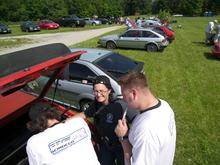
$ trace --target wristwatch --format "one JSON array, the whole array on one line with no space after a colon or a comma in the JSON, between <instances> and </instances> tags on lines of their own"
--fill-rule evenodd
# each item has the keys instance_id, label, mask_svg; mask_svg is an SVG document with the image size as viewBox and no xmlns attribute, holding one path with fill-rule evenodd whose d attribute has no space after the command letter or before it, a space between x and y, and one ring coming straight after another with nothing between
<instances>
[{"instance_id":1,"label":"wristwatch","mask_svg":"<svg viewBox=\"0 0 220 165\"><path fill-rule=\"evenodd\" d=\"M123 142L123 140L128 139L128 136L122 136L124 137L121 136L117 138L120 140L118 141Z\"/></svg>"}]
</instances>

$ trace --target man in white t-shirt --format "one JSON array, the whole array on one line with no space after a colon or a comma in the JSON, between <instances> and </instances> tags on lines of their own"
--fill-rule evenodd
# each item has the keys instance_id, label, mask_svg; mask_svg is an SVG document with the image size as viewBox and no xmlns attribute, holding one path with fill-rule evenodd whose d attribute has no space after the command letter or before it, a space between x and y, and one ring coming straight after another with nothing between
<instances>
[{"instance_id":1,"label":"man in white t-shirt","mask_svg":"<svg viewBox=\"0 0 220 165\"><path fill-rule=\"evenodd\" d=\"M219 22L216 20L212 21L210 21L207 26L205 31L206 37L205 43L207 44L208 43L212 43L212 40L214 35L215 25Z\"/></svg>"},{"instance_id":2,"label":"man in white t-shirt","mask_svg":"<svg viewBox=\"0 0 220 165\"><path fill-rule=\"evenodd\" d=\"M132 123L132 124L130 129L128 133L128 127L124 119L118 121L118 125L115 129L116 134L118 135L123 147L124 151L125 158L128 165L172 165L174 159L176 139L176 129L174 113L170 106L166 101L156 98L151 92L148 85L145 75L141 73L132 72L122 77L119 81L120 86L121 84L123 98L128 104L129 107L139 110L140 114L137 115Z\"/></svg>"},{"instance_id":3,"label":"man in white t-shirt","mask_svg":"<svg viewBox=\"0 0 220 165\"><path fill-rule=\"evenodd\" d=\"M34 117L36 118L27 124L29 128L34 131L40 131L40 133L34 135L28 140L26 149L28 156L28 160L30 165L68 165L73 164L88 165L100 165L97 158L96 154L91 141L91 133L89 128L87 124L83 119L79 118L73 118L64 122L59 122L59 114L50 109L43 111L37 116Z\"/></svg>"}]
</instances>

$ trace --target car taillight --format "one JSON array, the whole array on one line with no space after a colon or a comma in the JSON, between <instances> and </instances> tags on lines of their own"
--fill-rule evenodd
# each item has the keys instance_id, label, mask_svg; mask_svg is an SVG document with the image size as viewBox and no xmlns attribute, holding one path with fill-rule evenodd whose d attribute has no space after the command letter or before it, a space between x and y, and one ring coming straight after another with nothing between
<instances>
[{"instance_id":1,"label":"car taillight","mask_svg":"<svg viewBox=\"0 0 220 165\"><path fill-rule=\"evenodd\" d=\"M165 39L161 41L163 42L161 43L166 43L167 40Z\"/></svg>"}]
</instances>

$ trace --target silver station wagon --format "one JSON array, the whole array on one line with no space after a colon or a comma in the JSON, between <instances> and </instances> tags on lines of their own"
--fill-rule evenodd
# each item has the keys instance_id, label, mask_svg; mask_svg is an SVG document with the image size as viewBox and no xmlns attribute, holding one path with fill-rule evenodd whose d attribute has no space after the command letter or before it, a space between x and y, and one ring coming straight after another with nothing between
<instances>
[{"instance_id":1,"label":"silver station wagon","mask_svg":"<svg viewBox=\"0 0 220 165\"><path fill-rule=\"evenodd\" d=\"M124 33L120 35L112 35L101 37L98 42L101 46L105 47L108 49L114 49L118 47L123 48L142 49L144 49L150 52L154 52L160 50L161 50L167 46L168 46L169 42L165 37L152 30L148 29L129 29Z\"/></svg>"},{"instance_id":2,"label":"silver station wagon","mask_svg":"<svg viewBox=\"0 0 220 165\"><path fill-rule=\"evenodd\" d=\"M106 75L110 79L114 92L115 97L121 96L121 88L117 82L120 77L127 73L131 71L144 72L144 63L139 61L134 60L120 54L107 50L88 48L75 48L70 50L73 52L83 50L87 52L81 55L79 59L70 64L65 68L64 73L60 79L53 84L53 89L48 93L47 98L52 99L57 102L63 105L69 106L78 110L83 111L88 108L91 103L94 99L93 90L93 81L96 76L101 75ZM37 82L38 84L46 82L47 77L41 77L40 81Z\"/></svg>"}]
</instances>

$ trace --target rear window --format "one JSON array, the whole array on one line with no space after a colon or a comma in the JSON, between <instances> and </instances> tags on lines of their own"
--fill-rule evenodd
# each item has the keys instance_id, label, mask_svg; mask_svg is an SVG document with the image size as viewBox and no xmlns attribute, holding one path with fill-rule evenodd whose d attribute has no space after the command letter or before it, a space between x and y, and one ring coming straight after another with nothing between
<instances>
[{"instance_id":1,"label":"rear window","mask_svg":"<svg viewBox=\"0 0 220 165\"><path fill-rule=\"evenodd\" d=\"M137 66L138 64L139 63L127 57L123 56L119 54L113 53L112 53L107 56L94 62L94 64L100 68L100 69L104 70L107 74L111 74L114 78L118 79L122 76L130 71L135 69Z\"/></svg>"}]
</instances>

